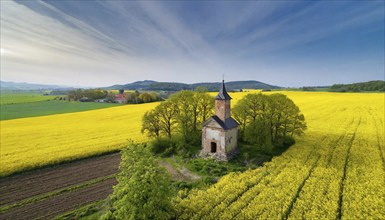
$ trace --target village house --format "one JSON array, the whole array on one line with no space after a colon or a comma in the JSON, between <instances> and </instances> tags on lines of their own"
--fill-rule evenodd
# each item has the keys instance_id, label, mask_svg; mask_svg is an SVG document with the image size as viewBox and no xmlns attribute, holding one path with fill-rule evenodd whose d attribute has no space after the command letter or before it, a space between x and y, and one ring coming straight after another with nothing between
<instances>
[{"instance_id":1,"label":"village house","mask_svg":"<svg viewBox=\"0 0 385 220\"><path fill-rule=\"evenodd\" d=\"M126 103L127 101L127 99L125 95L124 96L124 91L125 90L121 89L119 90L119 94L116 94L114 98L114 102L119 103Z\"/></svg>"},{"instance_id":2,"label":"village house","mask_svg":"<svg viewBox=\"0 0 385 220\"><path fill-rule=\"evenodd\" d=\"M215 115L211 117L203 124L202 133L202 149L199 156L204 157L213 158L218 160L222 160L226 161L230 159L239 152L237 144L238 132L238 123L231 117L230 108L230 102L231 98L227 92L225 86L224 81L223 81L219 92L215 98Z\"/></svg>"}]
</instances>

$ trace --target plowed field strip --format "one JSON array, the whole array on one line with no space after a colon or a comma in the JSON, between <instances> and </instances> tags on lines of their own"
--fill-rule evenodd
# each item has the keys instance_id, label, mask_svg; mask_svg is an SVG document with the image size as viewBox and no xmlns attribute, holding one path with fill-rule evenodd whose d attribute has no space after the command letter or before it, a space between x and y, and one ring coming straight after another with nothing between
<instances>
[{"instance_id":1,"label":"plowed field strip","mask_svg":"<svg viewBox=\"0 0 385 220\"><path fill-rule=\"evenodd\" d=\"M46 193L97 178L117 173L120 160L120 153L115 153L73 162L71 163L61 165L21 174L9 177L3 178L0 181L0 206L13 203L28 198Z\"/></svg>"},{"instance_id":2,"label":"plowed field strip","mask_svg":"<svg viewBox=\"0 0 385 220\"><path fill-rule=\"evenodd\" d=\"M15 203L2 206L0 206L0 214L5 212L16 207L28 205L29 204L38 202L62 194L73 191L83 189L81 188L91 187L91 186L99 183L108 179L115 178L115 174L107 176L98 178L75 185L69 186L71 187L64 188L46 193L42 194L22 200L19 201Z\"/></svg>"},{"instance_id":3,"label":"plowed field strip","mask_svg":"<svg viewBox=\"0 0 385 220\"><path fill-rule=\"evenodd\" d=\"M0 219L42 219L49 219L53 217L85 205L99 200L105 199L113 191L112 186L116 184L117 182L115 178L113 178L101 182L97 184L87 188L65 193L55 197L32 204L12 209L8 212L0 214Z\"/></svg>"}]
</instances>

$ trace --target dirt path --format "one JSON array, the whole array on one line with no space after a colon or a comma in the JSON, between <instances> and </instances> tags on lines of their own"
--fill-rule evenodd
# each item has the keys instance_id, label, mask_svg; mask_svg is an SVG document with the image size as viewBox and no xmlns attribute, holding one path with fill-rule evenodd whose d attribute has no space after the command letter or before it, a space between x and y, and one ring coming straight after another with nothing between
<instances>
[{"instance_id":1,"label":"dirt path","mask_svg":"<svg viewBox=\"0 0 385 220\"><path fill-rule=\"evenodd\" d=\"M173 167L170 163L167 162L162 160L163 161L159 161L159 165L165 168L171 175L174 180L180 180L189 181L194 180L202 178L201 177L191 172L184 167L180 168L182 169L177 169Z\"/></svg>"}]
</instances>

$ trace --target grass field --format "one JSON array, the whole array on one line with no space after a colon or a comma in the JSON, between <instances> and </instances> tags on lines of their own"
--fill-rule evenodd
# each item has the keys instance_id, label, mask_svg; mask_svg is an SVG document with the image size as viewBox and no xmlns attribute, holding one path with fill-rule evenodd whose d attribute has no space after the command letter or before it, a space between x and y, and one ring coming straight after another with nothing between
<instances>
[{"instance_id":1,"label":"grass field","mask_svg":"<svg viewBox=\"0 0 385 220\"><path fill-rule=\"evenodd\" d=\"M41 116L51 115L56 114L76 112L113 107L119 106L118 104L106 103L84 102L77 102L59 101L52 100L48 101L41 101L29 102L13 104L0 104L0 120L5 120L21 118Z\"/></svg>"},{"instance_id":2,"label":"grass field","mask_svg":"<svg viewBox=\"0 0 385 220\"><path fill-rule=\"evenodd\" d=\"M0 94L0 103L1 105L5 104L9 104L24 103L35 102L51 100L59 96L53 95L55 96L48 95L50 96L44 96L43 94L36 92L31 92L27 93L21 92L15 92L1 91Z\"/></svg>"},{"instance_id":3,"label":"grass field","mask_svg":"<svg viewBox=\"0 0 385 220\"><path fill-rule=\"evenodd\" d=\"M288 219L385 219L385 151L384 108L385 94L352 94L328 93L284 92L298 105L305 115L309 128L305 135L297 139L297 143L282 155L274 159L261 168L241 173L228 175L207 190L195 191L186 198L179 201L178 210L180 219Z\"/></svg>"}]
</instances>

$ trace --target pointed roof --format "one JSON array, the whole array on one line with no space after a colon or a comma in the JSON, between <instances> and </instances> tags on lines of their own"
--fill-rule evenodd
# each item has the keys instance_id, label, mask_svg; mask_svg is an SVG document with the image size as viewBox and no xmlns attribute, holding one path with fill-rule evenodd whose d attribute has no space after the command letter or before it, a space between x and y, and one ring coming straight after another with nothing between
<instances>
[{"instance_id":1,"label":"pointed roof","mask_svg":"<svg viewBox=\"0 0 385 220\"><path fill-rule=\"evenodd\" d=\"M223 122L218 116L214 115L207 120L206 121L203 125L204 128L206 126L213 120L218 124L225 130L227 130L238 127L239 123L232 118L233 117L228 118Z\"/></svg>"},{"instance_id":2,"label":"pointed roof","mask_svg":"<svg viewBox=\"0 0 385 220\"><path fill-rule=\"evenodd\" d=\"M227 92L225 86L224 80L223 79L221 87L219 92L215 98L217 100L230 100L232 99Z\"/></svg>"}]
</instances>

